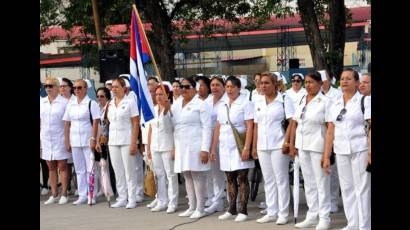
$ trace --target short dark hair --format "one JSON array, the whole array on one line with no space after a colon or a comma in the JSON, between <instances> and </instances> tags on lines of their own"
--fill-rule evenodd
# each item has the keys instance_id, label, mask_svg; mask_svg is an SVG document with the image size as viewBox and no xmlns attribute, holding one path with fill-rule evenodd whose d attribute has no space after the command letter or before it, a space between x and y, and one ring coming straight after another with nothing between
<instances>
[{"instance_id":1,"label":"short dark hair","mask_svg":"<svg viewBox=\"0 0 410 230\"><path fill-rule=\"evenodd\" d=\"M318 71L313 70L309 71L305 76L305 80L308 77L310 77L316 81L321 82L322 82L321 74Z\"/></svg>"},{"instance_id":2,"label":"short dark hair","mask_svg":"<svg viewBox=\"0 0 410 230\"><path fill-rule=\"evenodd\" d=\"M262 73L258 72L254 74L253 79L254 77L254 80L257 75L261 76L261 74Z\"/></svg>"},{"instance_id":3,"label":"short dark hair","mask_svg":"<svg viewBox=\"0 0 410 230\"><path fill-rule=\"evenodd\" d=\"M199 80L202 80L204 82L208 89L208 92L210 92L210 79L206 76L197 76L195 80L199 83Z\"/></svg>"},{"instance_id":4,"label":"short dark hair","mask_svg":"<svg viewBox=\"0 0 410 230\"><path fill-rule=\"evenodd\" d=\"M239 79L235 76L232 75L230 76L226 79L226 83L229 81L231 81L231 83L239 88L241 88L241 83L240 79Z\"/></svg>"},{"instance_id":5,"label":"short dark hair","mask_svg":"<svg viewBox=\"0 0 410 230\"><path fill-rule=\"evenodd\" d=\"M181 82L184 80L188 81L193 88L197 87L196 86L196 83L193 76L189 76L191 77L186 77L182 78Z\"/></svg>"},{"instance_id":6,"label":"short dark hair","mask_svg":"<svg viewBox=\"0 0 410 230\"><path fill-rule=\"evenodd\" d=\"M352 68L348 67L346 68L344 68L342 72L348 71L352 72L354 77L355 81L359 81L359 75L357 71Z\"/></svg>"},{"instance_id":7,"label":"short dark hair","mask_svg":"<svg viewBox=\"0 0 410 230\"><path fill-rule=\"evenodd\" d=\"M109 89L105 87L101 87L97 89L96 92L97 94L99 90L100 91L103 91L107 100L110 100L111 98L111 94L109 90L107 90Z\"/></svg>"},{"instance_id":8,"label":"short dark hair","mask_svg":"<svg viewBox=\"0 0 410 230\"><path fill-rule=\"evenodd\" d=\"M70 93L73 94L74 94L73 84L72 81L66 78L62 78L62 81L66 82L67 84L70 88Z\"/></svg>"},{"instance_id":9,"label":"short dark hair","mask_svg":"<svg viewBox=\"0 0 410 230\"><path fill-rule=\"evenodd\" d=\"M148 77L147 81L152 80L153 80L158 83L159 83L158 79L156 77L152 76Z\"/></svg>"},{"instance_id":10,"label":"short dark hair","mask_svg":"<svg viewBox=\"0 0 410 230\"><path fill-rule=\"evenodd\" d=\"M216 75L210 78L210 82L214 81L215 80L219 81L224 87L225 85L225 83L222 77L218 75Z\"/></svg>"},{"instance_id":11,"label":"short dark hair","mask_svg":"<svg viewBox=\"0 0 410 230\"><path fill-rule=\"evenodd\" d=\"M123 76L124 77L118 77L113 79L113 83L114 81L118 81L120 83L121 87L126 87L125 79L127 79L129 82L128 78Z\"/></svg>"},{"instance_id":12,"label":"short dark hair","mask_svg":"<svg viewBox=\"0 0 410 230\"><path fill-rule=\"evenodd\" d=\"M177 80L173 79L175 80L172 80L171 85L174 83L178 83L176 84L180 85L182 84Z\"/></svg>"}]
</instances>

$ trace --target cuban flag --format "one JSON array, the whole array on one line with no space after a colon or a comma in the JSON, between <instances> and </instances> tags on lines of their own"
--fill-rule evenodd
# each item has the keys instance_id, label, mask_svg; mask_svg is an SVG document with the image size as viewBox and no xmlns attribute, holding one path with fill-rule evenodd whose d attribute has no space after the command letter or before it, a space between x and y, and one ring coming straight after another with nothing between
<instances>
[{"instance_id":1,"label":"cuban flag","mask_svg":"<svg viewBox=\"0 0 410 230\"><path fill-rule=\"evenodd\" d=\"M144 65L150 60L150 56L148 51L148 47L143 36L144 30L138 22L134 11L132 11L131 27L130 56L130 84L133 91L137 97L137 103L139 111L141 122L143 124L153 119L154 117L154 107L147 83L147 74L144 69Z\"/></svg>"}]
</instances>

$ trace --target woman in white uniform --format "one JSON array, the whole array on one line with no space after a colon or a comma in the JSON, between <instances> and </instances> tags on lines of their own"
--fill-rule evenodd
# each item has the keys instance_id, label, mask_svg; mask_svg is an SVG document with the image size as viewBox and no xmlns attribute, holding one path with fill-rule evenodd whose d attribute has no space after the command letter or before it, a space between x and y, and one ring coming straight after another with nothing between
<instances>
[{"instance_id":1,"label":"woman in white uniform","mask_svg":"<svg viewBox=\"0 0 410 230\"><path fill-rule=\"evenodd\" d=\"M330 176L325 174L321 167L321 162L323 154L324 148L326 131L329 125L330 119L330 100L320 92L322 82L320 74L316 71L311 71L305 77L305 84L307 95L301 101L296 110L292 127L290 146L292 156L299 155L300 163L304 179L305 193L308 209L305 220L295 225L298 228L308 228L316 225L316 230L325 230L330 228L330 210L331 206L330 195ZM319 216L319 224L317 221Z\"/></svg>"},{"instance_id":2,"label":"woman in white uniform","mask_svg":"<svg viewBox=\"0 0 410 230\"><path fill-rule=\"evenodd\" d=\"M118 195L117 202L110 206L114 208L126 207L128 209L132 209L136 207L137 197L136 198L137 180L137 173L136 169L137 160L135 156L138 152L137 147L137 142L139 126L139 113L136 104L125 95L126 84L124 79L118 78L113 80L112 86L112 90L114 97L110 102L107 117L109 121L109 136L108 145L113 167L115 173L116 185Z\"/></svg>"},{"instance_id":3,"label":"woman in white uniform","mask_svg":"<svg viewBox=\"0 0 410 230\"><path fill-rule=\"evenodd\" d=\"M265 181L265 189L267 209L267 214L263 217L257 220L258 223L266 223L276 220L276 224L281 225L286 224L288 220L290 196L289 195L289 167L290 157L282 149L288 147L290 124L285 131L283 124L285 119L290 120L294 115L294 111L292 101L282 96L277 89L277 76L267 72L261 74L261 88L265 96L265 100L260 100L255 103L254 129L253 144L253 154L254 158L258 158Z\"/></svg>"},{"instance_id":4,"label":"woman in white uniform","mask_svg":"<svg viewBox=\"0 0 410 230\"><path fill-rule=\"evenodd\" d=\"M291 77L291 88L287 90L286 91L286 96L290 98L291 99L293 103L293 107L296 108L302 98L302 97L306 95L306 91L305 88L302 87L304 77L303 74L299 73L293 73Z\"/></svg>"},{"instance_id":5,"label":"woman in white uniform","mask_svg":"<svg viewBox=\"0 0 410 230\"><path fill-rule=\"evenodd\" d=\"M161 86L159 85L155 91L157 104L154 109L155 113L155 117L149 126L148 135L147 158L153 160L153 168L156 179L157 189L157 200L156 205L150 210L154 212L162 211L166 209L168 214L175 212L178 205L178 195L179 195L177 174L174 171L174 145L173 128L170 110L165 107L170 103L164 94ZM172 99L172 95L167 85L163 85L166 94Z\"/></svg>"},{"instance_id":6,"label":"woman in white uniform","mask_svg":"<svg viewBox=\"0 0 410 230\"><path fill-rule=\"evenodd\" d=\"M218 155L213 155L211 155L211 170L208 179L210 179L211 183L208 187L213 187L207 191L213 191L211 203L210 207L206 208L205 212L209 213L213 213L218 211L222 211L224 207L224 199L223 201L224 193L225 187L226 189L224 172L220 168L220 160ZM217 114L220 107L223 106L226 99L225 88L224 89L225 84L222 78L218 76L211 77L210 85L212 94L212 97L208 98L206 102L212 110L211 118L212 120L212 131L214 130L217 120ZM218 154L219 150L218 143L216 143L216 154Z\"/></svg>"},{"instance_id":7,"label":"woman in white uniform","mask_svg":"<svg viewBox=\"0 0 410 230\"><path fill-rule=\"evenodd\" d=\"M344 209L348 224L343 230L350 230L354 229L367 230L371 230L371 174L367 172L369 140L366 135L365 122L371 123L371 106L370 97L365 97L359 93L358 89L359 83L359 74L350 67L342 72L340 82L343 93L343 97L336 101L333 105L331 111L331 120L326 139L326 146L325 153L323 157L323 167L328 174L330 170L330 154L333 145L335 153Z\"/></svg>"},{"instance_id":8,"label":"woman in white uniform","mask_svg":"<svg viewBox=\"0 0 410 230\"><path fill-rule=\"evenodd\" d=\"M77 176L77 184L79 196L78 200L73 203L75 206L87 202L87 195L89 175L92 169L91 162L91 156L95 147L99 120L100 118L100 111L97 103L91 100L87 95L87 83L83 80L77 80L74 84L74 89L76 94L76 98L70 101L67 106L63 119L65 122L65 144L66 150L72 152L73 160ZM96 203L96 197L97 193L94 193L94 196L91 201L92 205ZM90 119L92 119L92 124L90 120Z\"/></svg>"},{"instance_id":9,"label":"woman in white uniform","mask_svg":"<svg viewBox=\"0 0 410 230\"><path fill-rule=\"evenodd\" d=\"M176 173L183 173L185 180L189 203L189 208L184 212L179 214L180 217L200 218L205 215L204 208L206 193L206 182L207 174L210 169L210 164L208 160L211 141L211 110L204 101L195 96L196 92L195 88L196 84L192 77L182 79L181 88L183 99L174 103L172 107L174 130L175 154L175 160L174 169Z\"/></svg>"},{"instance_id":10,"label":"woman in white uniform","mask_svg":"<svg viewBox=\"0 0 410 230\"><path fill-rule=\"evenodd\" d=\"M253 130L253 116L254 118L253 103L244 95L240 95L241 83L239 79L233 75L227 78L225 87L228 97L224 103L219 109L213 136L212 155L216 155L216 144L219 140L219 149L220 167L222 171L225 171L228 183L229 209L222 215L217 218L223 220L231 219L237 212L236 204L237 205L238 188L239 186L240 204L240 209L235 221L244 221L248 218L247 208L247 204L250 192L250 188L248 180L248 174L249 168L255 168L254 160L250 160L250 152ZM244 147L242 153L239 154L230 123L237 129L239 133L246 133ZM228 118L228 110L229 112L229 121Z\"/></svg>"},{"instance_id":11,"label":"woman in white uniform","mask_svg":"<svg viewBox=\"0 0 410 230\"><path fill-rule=\"evenodd\" d=\"M40 136L42 148L42 159L46 160L49 172L49 178L52 192L52 196L43 204L51 204L57 202L58 198L58 190L57 185L58 177L57 168L61 176L62 194L58 202L60 204L64 204L68 202L67 185L67 160L70 155L64 148L64 121L62 120L68 101L66 99L59 95L59 83L57 79L53 77L50 77L46 79L44 86L48 96L40 99Z\"/></svg>"}]
</instances>

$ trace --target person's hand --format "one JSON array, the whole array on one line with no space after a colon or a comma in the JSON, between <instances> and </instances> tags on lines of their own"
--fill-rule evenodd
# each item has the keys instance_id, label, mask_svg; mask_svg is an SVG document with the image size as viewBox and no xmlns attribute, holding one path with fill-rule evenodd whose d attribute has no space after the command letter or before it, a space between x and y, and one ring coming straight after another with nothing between
<instances>
[{"instance_id":1,"label":"person's hand","mask_svg":"<svg viewBox=\"0 0 410 230\"><path fill-rule=\"evenodd\" d=\"M368 162L371 166L371 152L369 149L368 154Z\"/></svg>"},{"instance_id":2,"label":"person's hand","mask_svg":"<svg viewBox=\"0 0 410 230\"><path fill-rule=\"evenodd\" d=\"M289 143L285 142L284 142L282 146L282 153L285 154L289 154L290 152L290 147Z\"/></svg>"},{"instance_id":3,"label":"person's hand","mask_svg":"<svg viewBox=\"0 0 410 230\"><path fill-rule=\"evenodd\" d=\"M294 145L289 145L289 155L290 155L293 160L297 154L297 150Z\"/></svg>"},{"instance_id":4,"label":"person's hand","mask_svg":"<svg viewBox=\"0 0 410 230\"><path fill-rule=\"evenodd\" d=\"M252 155L253 159L258 159L258 156L256 148L255 148L253 149L252 150Z\"/></svg>"},{"instance_id":5,"label":"person's hand","mask_svg":"<svg viewBox=\"0 0 410 230\"><path fill-rule=\"evenodd\" d=\"M151 151L149 150L147 150L147 157L150 161L152 158Z\"/></svg>"},{"instance_id":6,"label":"person's hand","mask_svg":"<svg viewBox=\"0 0 410 230\"><path fill-rule=\"evenodd\" d=\"M200 156L202 164L206 164L208 162L209 156L208 157L209 153L208 152L202 151L200 152Z\"/></svg>"},{"instance_id":7,"label":"person's hand","mask_svg":"<svg viewBox=\"0 0 410 230\"><path fill-rule=\"evenodd\" d=\"M66 142L64 142L65 148L67 151L71 153L72 152L70 143Z\"/></svg>"},{"instance_id":8,"label":"person's hand","mask_svg":"<svg viewBox=\"0 0 410 230\"><path fill-rule=\"evenodd\" d=\"M138 152L137 149L136 143L131 143L130 148L130 155L135 156L137 153Z\"/></svg>"},{"instance_id":9,"label":"person's hand","mask_svg":"<svg viewBox=\"0 0 410 230\"><path fill-rule=\"evenodd\" d=\"M331 166L330 159L329 157L325 157L324 154L321 161L321 166L326 174L329 175L330 175L331 171L330 166Z\"/></svg>"},{"instance_id":10,"label":"person's hand","mask_svg":"<svg viewBox=\"0 0 410 230\"><path fill-rule=\"evenodd\" d=\"M169 99L168 99L164 101L164 104L165 112L169 111L171 107L171 103L170 103Z\"/></svg>"},{"instance_id":11,"label":"person's hand","mask_svg":"<svg viewBox=\"0 0 410 230\"><path fill-rule=\"evenodd\" d=\"M216 151L212 150L210 155L210 159L211 161L215 161L216 159Z\"/></svg>"},{"instance_id":12,"label":"person's hand","mask_svg":"<svg viewBox=\"0 0 410 230\"><path fill-rule=\"evenodd\" d=\"M175 150L174 148L171 152L171 159L174 160L175 160Z\"/></svg>"},{"instance_id":13,"label":"person's hand","mask_svg":"<svg viewBox=\"0 0 410 230\"><path fill-rule=\"evenodd\" d=\"M248 148L244 148L241 155L241 159L242 161L246 161L249 160L250 153Z\"/></svg>"},{"instance_id":14,"label":"person's hand","mask_svg":"<svg viewBox=\"0 0 410 230\"><path fill-rule=\"evenodd\" d=\"M97 143L95 147L95 150L99 153L103 152L102 151L100 143Z\"/></svg>"}]
</instances>

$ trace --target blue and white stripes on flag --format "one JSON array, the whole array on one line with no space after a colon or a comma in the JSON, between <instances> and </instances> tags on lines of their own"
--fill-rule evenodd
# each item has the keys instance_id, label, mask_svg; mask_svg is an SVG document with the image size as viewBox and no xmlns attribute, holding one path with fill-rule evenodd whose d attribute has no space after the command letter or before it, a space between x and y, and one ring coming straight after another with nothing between
<instances>
[{"instance_id":1,"label":"blue and white stripes on flag","mask_svg":"<svg viewBox=\"0 0 410 230\"><path fill-rule=\"evenodd\" d=\"M144 32L141 25L140 26L138 22L134 11L132 11L131 29L130 54L130 84L133 91L137 97L137 103L140 115L141 123L142 124L146 123L154 118L154 107L150 92L149 91L147 83L147 74L144 68L144 64L150 60L150 57L148 53L147 44L145 44L145 39L143 39L143 34Z\"/></svg>"}]
</instances>

